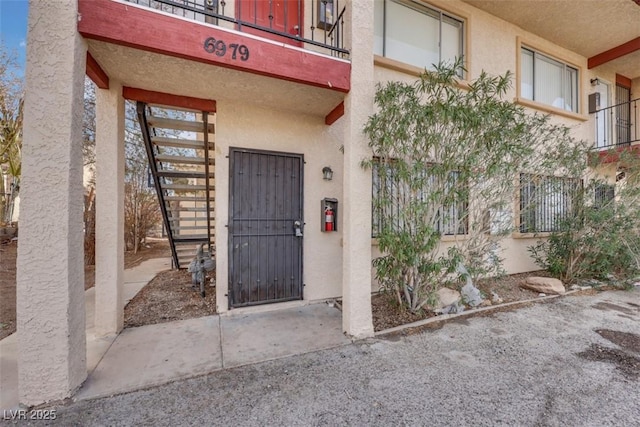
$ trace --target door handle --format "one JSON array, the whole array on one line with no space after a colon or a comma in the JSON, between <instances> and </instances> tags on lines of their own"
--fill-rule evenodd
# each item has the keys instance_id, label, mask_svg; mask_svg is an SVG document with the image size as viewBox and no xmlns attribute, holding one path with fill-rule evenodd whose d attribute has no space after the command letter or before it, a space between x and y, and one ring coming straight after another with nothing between
<instances>
[{"instance_id":1,"label":"door handle","mask_svg":"<svg viewBox=\"0 0 640 427\"><path fill-rule=\"evenodd\" d=\"M294 226L295 234L296 237L303 237L302 229L302 225L301 221L297 220L296 220L293 225Z\"/></svg>"}]
</instances>

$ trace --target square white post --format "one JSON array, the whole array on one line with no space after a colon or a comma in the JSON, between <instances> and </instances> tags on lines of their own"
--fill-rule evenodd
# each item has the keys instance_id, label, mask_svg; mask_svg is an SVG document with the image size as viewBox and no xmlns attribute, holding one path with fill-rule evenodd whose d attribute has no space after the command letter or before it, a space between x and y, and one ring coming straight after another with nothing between
<instances>
[{"instance_id":1,"label":"square white post","mask_svg":"<svg viewBox=\"0 0 640 427\"><path fill-rule=\"evenodd\" d=\"M361 160L372 155L362 129L373 110L374 91L375 87L373 57L373 28L374 20L372 3L352 0L347 2L346 14L348 21L345 41L351 49L351 90L345 101L344 153L343 210L344 217L343 274L343 329L347 334L359 338L373 335L371 299L371 173L360 167Z\"/></svg>"},{"instance_id":2,"label":"square white post","mask_svg":"<svg viewBox=\"0 0 640 427\"><path fill-rule=\"evenodd\" d=\"M77 2L73 0L33 0L29 5L23 137L20 227L17 268L17 325L19 345L18 362L20 403L34 405L71 396L87 376L86 355L84 292L83 198L83 165L82 144L83 94L86 54L86 44L77 31Z\"/></svg>"},{"instance_id":3,"label":"square white post","mask_svg":"<svg viewBox=\"0 0 640 427\"><path fill-rule=\"evenodd\" d=\"M123 328L124 318L124 296L123 292L124 276L124 135L125 106L122 94L122 84L110 80L109 89L96 89L96 234L95 331L98 336L118 333Z\"/></svg>"}]
</instances>

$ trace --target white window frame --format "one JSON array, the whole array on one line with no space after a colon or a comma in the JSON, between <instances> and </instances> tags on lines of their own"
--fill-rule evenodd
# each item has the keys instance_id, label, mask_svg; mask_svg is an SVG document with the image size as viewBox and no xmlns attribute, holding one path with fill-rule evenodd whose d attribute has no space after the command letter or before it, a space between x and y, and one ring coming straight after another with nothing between
<instances>
[{"instance_id":1,"label":"white window frame","mask_svg":"<svg viewBox=\"0 0 640 427\"><path fill-rule=\"evenodd\" d=\"M378 10L379 4L382 3L382 9L383 13L382 20L382 44L380 52L374 45L374 53L388 59L405 62L393 56L388 56L387 47L387 29L388 9L387 4L391 2L408 8L412 10L416 13L421 13L438 19L439 26L438 45L438 56L439 60L435 63L442 61L442 27L443 19L450 19L459 22L462 27L459 50L460 57L465 58L467 45L466 41L467 25L467 19L434 6L425 2L414 0L376 0L376 13ZM420 65L413 63L406 63L412 66L433 70L433 64L428 64L425 68L424 64ZM381 21L377 17L374 21L376 26ZM458 77L465 78L461 70Z\"/></svg>"},{"instance_id":2,"label":"white window frame","mask_svg":"<svg viewBox=\"0 0 640 427\"><path fill-rule=\"evenodd\" d=\"M577 114L581 114L581 95L580 91L581 85L581 71L580 67L576 66L554 56L541 51L531 46L524 44L520 44L518 52L519 57L520 69L518 84L519 97L525 100L547 106L552 108ZM560 82L561 90L561 98L563 105L559 106L552 103L545 102L536 98L536 89L535 85L536 77L536 60L541 60L558 64L562 66L562 77ZM523 89L523 79L525 74L523 57L526 51L531 54L532 69L530 70L531 76L531 96L526 96ZM571 72L575 72L575 86L566 84ZM572 93L575 94L575 101L573 100Z\"/></svg>"}]
</instances>

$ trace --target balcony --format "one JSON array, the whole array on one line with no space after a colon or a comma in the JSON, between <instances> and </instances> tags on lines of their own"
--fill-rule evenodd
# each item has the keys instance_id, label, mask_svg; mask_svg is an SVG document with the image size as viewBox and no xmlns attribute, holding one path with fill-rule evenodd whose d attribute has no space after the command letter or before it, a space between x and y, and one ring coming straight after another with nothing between
<instances>
[{"instance_id":1,"label":"balcony","mask_svg":"<svg viewBox=\"0 0 640 427\"><path fill-rule=\"evenodd\" d=\"M635 144L640 142L640 98L608 107L596 110L591 113L594 119L595 127L594 150L599 151L602 158L607 162L615 161L620 156L616 155L632 146L635 151L639 146Z\"/></svg>"},{"instance_id":2,"label":"balcony","mask_svg":"<svg viewBox=\"0 0 640 427\"><path fill-rule=\"evenodd\" d=\"M344 14L345 8L339 9L340 5L338 0L279 0L125 0L125 1L195 21L212 24L277 41L342 58L348 58L349 52L344 45Z\"/></svg>"},{"instance_id":3,"label":"balcony","mask_svg":"<svg viewBox=\"0 0 640 427\"><path fill-rule=\"evenodd\" d=\"M91 63L104 75L107 83L109 79L120 82L123 86L179 96L218 101L219 104L244 102L260 108L325 117L340 106L350 89L351 64L343 35L347 24L343 7L337 15L338 0L147 0L78 0L79 15L78 32L86 39Z\"/></svg>"}]
</instances>

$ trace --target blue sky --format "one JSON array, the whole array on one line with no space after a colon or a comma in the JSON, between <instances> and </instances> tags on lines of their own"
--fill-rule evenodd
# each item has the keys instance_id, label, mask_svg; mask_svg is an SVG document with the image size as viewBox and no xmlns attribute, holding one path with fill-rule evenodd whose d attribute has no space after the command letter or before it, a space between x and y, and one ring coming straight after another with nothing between
<instances>
[{"instance_id":1,"label":"blue sky","mask_svg":"<svg viewBox=\"0 0 640 427\"><path fill-rule=\"evenodd\" d=\"M27 16L28 6L28 0L0 0L0 40L4 48L10 51L14 51L20 67L19 75L24 69L26 49Z\"/></svg>"}]
</instances>

